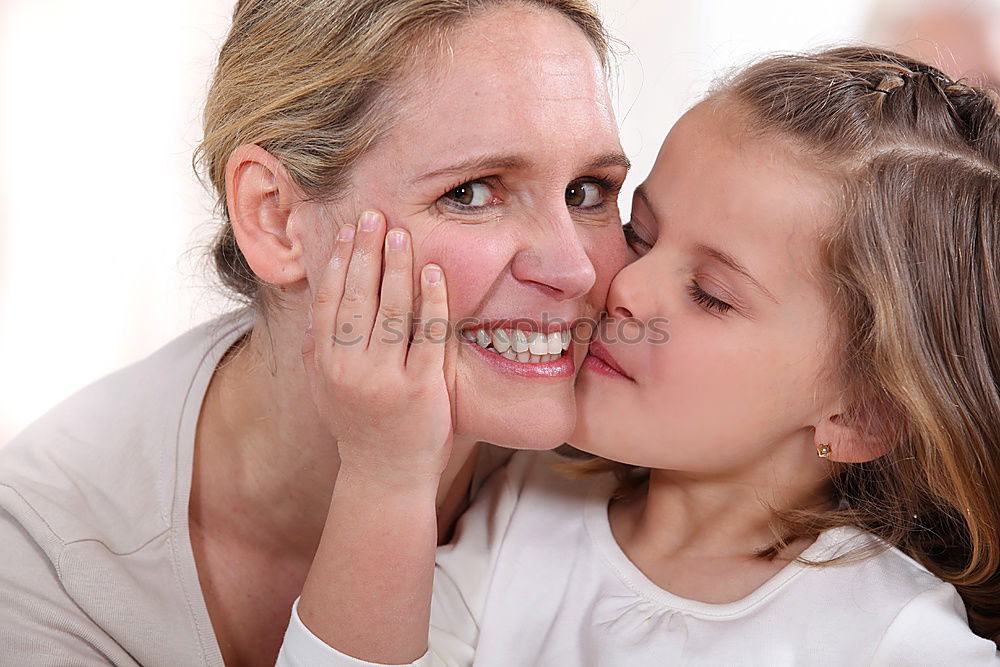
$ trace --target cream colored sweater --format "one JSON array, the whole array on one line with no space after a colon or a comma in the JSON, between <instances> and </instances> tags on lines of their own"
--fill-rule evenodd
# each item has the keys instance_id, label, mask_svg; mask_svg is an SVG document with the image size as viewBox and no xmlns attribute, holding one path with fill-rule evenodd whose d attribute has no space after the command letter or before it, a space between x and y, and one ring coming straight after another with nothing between
<instances>
[{"instance_id":1,"label":"cream colored sweater","mask_svg":"<svg viewBox=\"0 0 1000 667\"><path fill-rule=\"evenodd\" d=\"M87 387L58 406L0 450L0 665L124 665L219 666L223 663L200 588L188 532L188 508L196 424L206 389L220 357L252 324L252 311L242 309L195 328L147 358Z\"/></svg>"}]
</instances>

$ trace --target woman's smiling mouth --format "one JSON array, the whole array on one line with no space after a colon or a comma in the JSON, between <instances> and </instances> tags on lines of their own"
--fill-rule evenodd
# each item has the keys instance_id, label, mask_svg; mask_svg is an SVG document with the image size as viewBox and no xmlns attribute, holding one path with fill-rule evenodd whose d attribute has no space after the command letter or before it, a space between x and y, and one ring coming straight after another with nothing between
<instances>
[{"instance_id":1,"label":"woman's smiling mouth","mask_svg":"<svg viewBox=\"0 0 1000 667\"><path fill-rule=\"evenodd\" d=\"M543 326L536 322L517 319L516 324L508 322L484 323L478 326L461 329L461 340L472 348L486 361L499 371L521 377L547 378L561 378L573 376L575 364L570 350L573 344L571 329L572 323L564 322L557 325Z\"/></svg>"},{"instance_id":2,"label":"woman's smiling mouth","mask_svg":"<svg viewBox=\"0 0 1000 667\"><path fill-rule=\"evenodd\" d=\"M476 343L479 347L497 354L511 361L522 363L547 363L558 360L571 345L571 334L568 328L546 334L539 331L527 331L520 329L501 328L491 329L480 328L463 329L462 335L467 341Z\"/></svg>"}]
</instances>

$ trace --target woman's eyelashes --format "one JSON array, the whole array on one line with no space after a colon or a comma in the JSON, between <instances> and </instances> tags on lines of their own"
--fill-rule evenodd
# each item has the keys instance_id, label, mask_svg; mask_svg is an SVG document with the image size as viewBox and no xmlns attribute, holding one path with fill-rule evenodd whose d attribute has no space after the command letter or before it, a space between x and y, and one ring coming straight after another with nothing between
<instances>
[{"instance_id":1,"label":"woman's eyelashes","mask_svg":"<svg viewBox=\"0 0 1000 667\"><path fill-rule=\"evenodd\" d=\"M494 192L495 187L485 180L476 180L463 183L448 190L439 200L452 208L462 212L478 212L490 206L494 206L502 203L502 199L497 196Z\"/></svg>"},{"instance_id":2,"label":"woman's eyelashes","mask_svg":"<svg viewBox=\"0 0 1000 667\"><path fill-rule=\"evenodd\" d=\"M502 186L496 179L484 178L465 182L449 189L438 199L438 204L454 212L472 215L488 212L490 208L504 204L505 193ZM621 186L610 180L598 178L588 178L574 181L565 188L564 197L566 206L573 211L588 213L595 213L604 209L610 199L614 198Z\"/></svg>"}]
</instances>

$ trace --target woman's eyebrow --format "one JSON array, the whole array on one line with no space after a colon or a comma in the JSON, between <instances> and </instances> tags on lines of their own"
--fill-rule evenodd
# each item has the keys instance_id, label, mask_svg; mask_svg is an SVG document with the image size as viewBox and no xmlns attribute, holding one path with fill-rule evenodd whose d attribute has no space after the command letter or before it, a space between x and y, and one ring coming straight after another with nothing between
<instances>
[{"instance_id":1,"label":"woman's eyebrow","mask_svg":"<svg viewBox=\"0 0 1000 667\"><path fill-rule=\"evenodd\" d=\"M474 157L456 164L433 171L420 176L413 180L410 184L415 184L428 180L448 176L456 176L463 175L473 172L501 170L524 170L530 166L531 162L519 155L484 155Z\"/></svg>"},{"instance_id":2,"label":"woman's eyebrow","mask_svg":"<svg viewBox=\"0 0 1000 667\"><path fill-rule=\"evenodd\" d=\"M587 170L602 169L612 167L621 167L628 171L631 169L631 162L624 153L618 152L611 152L597 157L587 164L583 169Z\"/></svg>"},{"instance_id":3,"label":"woman's eyebrow","mask_svg":"<svg viewBox=\"0 0 1000 667\"><path fill-rule=\"evenodd\" d=\"M452 165L421 175L412 181L414 185L427 180L449 176L454 177L477 172L504 170L508 171L525 170L531 167L533 163L528 159L519 155L484 155L474 157L456 164ZM627 157L621 152L611 152L596 157L586 164L582 169L587 170L601 169L611 167L622 167L627 170L631 169L631 164Z\"/></svg>"}]
</instances>

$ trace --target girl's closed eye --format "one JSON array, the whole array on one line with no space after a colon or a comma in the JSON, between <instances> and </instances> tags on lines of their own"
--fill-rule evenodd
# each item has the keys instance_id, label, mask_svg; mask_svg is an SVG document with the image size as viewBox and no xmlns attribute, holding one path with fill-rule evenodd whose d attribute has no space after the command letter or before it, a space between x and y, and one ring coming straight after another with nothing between
<instances>
[{"instance_id":1,"label":"girl's closed eye","mask_svg":"<svg viewBox=\"0 0 1000 667\"><path fill-rule=\"evenodd\" d=\"M689 294L694 301L708 310L720 314L726 314L733 309L732 305L704 291L696 281L692 280L688 287Z\"/></svg>"}]
</instances>

